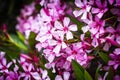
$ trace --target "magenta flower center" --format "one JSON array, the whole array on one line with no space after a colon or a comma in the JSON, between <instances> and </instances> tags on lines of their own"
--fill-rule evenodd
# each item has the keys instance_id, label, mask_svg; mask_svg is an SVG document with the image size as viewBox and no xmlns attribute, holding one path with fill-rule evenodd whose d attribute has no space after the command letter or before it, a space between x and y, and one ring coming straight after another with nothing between
<instances>
[{"instance_id":1,"label":"magenta flower center","mask_svg":"<svg viewBox=\"0 0 120 80\"><path fill-rule=\"evenodd\" d=\"M64 27L63 29L65 33L66 32L68 31L68 27Z\"/></svg>"}]
</instances>

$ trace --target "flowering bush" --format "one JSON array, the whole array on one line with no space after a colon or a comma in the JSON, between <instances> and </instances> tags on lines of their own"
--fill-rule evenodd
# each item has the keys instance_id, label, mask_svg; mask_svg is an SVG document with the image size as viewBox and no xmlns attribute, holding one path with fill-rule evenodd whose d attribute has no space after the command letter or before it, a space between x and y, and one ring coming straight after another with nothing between
<instances>
[{"instance_id":1,"label":"flowering bush","mask_svg":"<svg viewBox=\"0 0 120 80\"><path fill-rule=\"evenodd\" d=\"M120 4L120 0L79 0L71 1L73 0L68 1L58 0L38 0L40 1L35 1L29 5L26 5L21 11L21 15L17 17L18 23L16 26L17 31L16 34L8 34L6 30L6 26L3 24L0 34L0 80L120 80L120 42Z\"/></svg>"}]
</instances>

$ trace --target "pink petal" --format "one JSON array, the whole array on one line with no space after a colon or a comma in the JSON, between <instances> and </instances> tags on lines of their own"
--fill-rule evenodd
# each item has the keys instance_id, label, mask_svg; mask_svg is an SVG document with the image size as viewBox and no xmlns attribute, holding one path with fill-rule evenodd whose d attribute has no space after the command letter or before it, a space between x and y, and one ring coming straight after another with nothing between
<instances>
[{"instance_id":1,"label":"pink petal","mask_svg":"<svg viewBox=\"0 0 120 80\"><path fill-rule=\"evenodd\" d=\"M3 65L1 63L0 65L0 69L2 69Z\"/></svg>"},{"instance_id":2,"label":"pink petal","mask_svg":"<svg viewBox=\"0 0 120 80\"><path fill-rule=\"evenodd\" d=\"M69 23L70 23L70 19L67 17L65 17L63 21L64 27L68 27Z\"/></svg>"},{"instance_id":3,"label":"pink petal","mask_svg":"<svg viewBox=\"0 0 120 80\"><path fill-rule=\"evenodd\" d=\"M114 28L112 27L107 27L106 30L106 32L113 33L115 32Z\"/></svg>"},{"instance_id":4,"label":"pink petal","mask_svg":"<svg viewBox=\"0 0 120 80\"><path fill-rule=\"evenodd\" d=\"M100 18L102 17L104 13L101 12L97 14L97 17Z\"/></svg>"},{"instance_id":5,"label":"pink petal","mask_svg":"<svg viewBox=\"0 0 120 80\"><path fill-rule=\"evenodd\" d=\"M47 36L43 36L39 38L38 41L43 42L45 42L46 41L48 37Z\"/></svg>"},{"instance_id":6,"label":"pink petal","mask_svg":"<svg viewBox=\"0 0 120 80\"><path fill-rule=\"evenodd\" d=\"M82 19L87 19L87 12L84 12L81 18Z\"/></svg>"},{"instance_id":7,"label":"pink petal","mask_svg":"<svg viewBox=\"0 0 120 80\"><path fill-rule=\"evenodd\" d=\"M62 30L63 26L62 25L59 21L55 21L54 27L60 30Z\"/></svg>"},{"instance_id":8,"label":"pink petal","mask_svg":"<svg viewBox=\"0 0 120 80\"><path fill-rule=\"evenodd\" d=\"M76 11L73 11L74 16L76 17L80 16L83 12L81 10L77 11L79 10L74 10Z\"/></svg>"},{"instance_id":9,"label":"pink petal","mask_svg":"<svg viewBox=\"0 0 120 80\"><path fill-rule=\"evenodd\" d=\"M31 71L33 67L33 65L31 63L28 68L29 71Z\"/></svg>"},{"instance_id":10,"label":"pink petal","mask_svg":"<svg viewBox=\"0 0 120 80\"><path fill-rule=\"evenodd\" d=\"M72 52L72 51L68 46L65 50L67 54L71 54Z\"/></svg>"},{"instance_id":11,"label":"pink petal","mask_svg":"<svg viewBox=\"0 0 120 80\"><path fill-rule=\"evenodd\" d=\"M80 37L81 40L84 41L85 35L86 34L81 34Z\"/></svg>"},{"instance_id":12,"label":"pink petal","mask_svg":"<svg viewBox=\"0 0 120 80\"><path fill-rule=\"evenodd\" d=\"M81 28L84 33L85 33L89 30L89 26L85 26Z\"/></svg>"},{"instance_id":13,"label":"pink petal","mask_svg":"<svg viewBox=\"0 0 120 80\"><path fill-rule=\"evenodd\" d=\"M7 63L5 58L2 59L2 63L5 67Z\"/></svg>"},{"instance_id":14,"label":"pink petal","mask_svg":"<svg viewBox=\"0 0 120 80\"><path fill-rule=\"evenodd\" d=\"M31 72L32 77L36 80L42 80L40 77L40 76L41 75L36 72L32 73Z\"/></svg>"},{"instance_id":15,"label":"pink petal","mask_svg":"<svg viewBox=\"0 0 120 80\"><path fill-rule=\"evenodd\" d=\"M116 39L116 41L119 45L120 43L120 37L119 35Z\"/></svg>"},{"instance_id":16,"label":"pink petal","mask_svg":"<svg viewBox=\"0 0 120 80\"><path fill-rule=\"evenodd\" d=\"M48 56L48 60L50 63L53 62L53 61L55 57L53 54L51 54Z\"/></svg>"},{"instance_id":17,"label":"pink petal","mask_svg":"<svg viewBox=\"0 0 120 80\"><path fill-rule=\"evenodd\" d=\"M70 74L69 72L64 72L63 75L64 80L69 80Z\"/></svg>"},{"instance_id":18,"label":"pink petal","mask_svg":"<svg viewBox=\"0 0 120 80\"><path fill-rule=\"evenodd\" d=\"M58 74L55 78L55 80L63 80L61 76L59 75Z\"/></svg>"},{"instance_id":19,"label":"pink petal","mask_svg":"<svg viewBox=\"0 0 120 80\"><path fill-rule=\"evenodd\" d=\"M114 61L110 61L109 60L108 65L114 65L116 63Z\"/></svg>"},{"instance_id":20,"label":"pink petal","mask_svg":"<svg viewBox=\"0 0 120 80\"><path fill-rule=\"evenodd\" d=\"M116 48L114 52L115 54L119 55L120 53L120 48Z\"/></svg>"},{"instance_id":21,"label":"pink petal","mask_svg":"<svg viewBox=\"0 0 120 80\"><path fill-rule=\"evenodd\" d=\"M77 31L77 25L74 24L69 26L69 30L73 31Z\"/></svg>"},{"instance_id":22,"label":"pink petal","mask_svg":"<svg viewBox=\"0 0 120 80\"><path fill-rule=\"evenodd\" d=\"M12 64L12 62L10 62L7 64L7 68L9 68Z\"/></svg>"},{"instance_id":23,"label":"pink petal","mask_svg":"<svg viewBox=\"0 0 120 80\"><path fill-rule=\"evenodd\" d=\"M29 76L25 76L24 80L29 80Z\"/></svg>"},{"instance_id":24,"label":"pink petal","mask_svg":"<svg viewBox=\"0 0 120 80\"><path fill-rule=\"evenodd\" d=\"M47 76L47 71L45 69L42 73L42 77L44 80Z\"/></svg>"},{"instance_id":25,"label":"pink petal","mask_svg":"<svg viewBox=\"0 0 120 80\"><path fill-rule=\"evenodd\" d=\"M5 56L5 52L0 52L0 59L4 57Z\"/></svg>"},{"instance_id":26,"label":"pink petal","mask_svg":"<svg viewBox=\"0 0 120 80\"><path fill-rule=\"evenodd\" d=\"M54 51L57 55L60 51L61 47L61 45L58 45L54 48L53 53Z\"/></svg>"},{"instance_id":27,"label":"pink petal","mask_svg":"<svg viewBox=\"0 0 120 80\"><path fill-rule=\"evenodd\" d=\"M67 40L72 39L73 39L73 35L69 30L66 34L66 38Z\"/></svg>"},{"instance_id":28,"label":"pink petal","mask_svg":"<svg viewBox=\"0 0 120 80\"><path fill-rule=\"evenodd\" d=\"M107 1L104 0L103 5L103 7L106 7L107 5Z\"/></svg>"},{"instance_id":29,"label":"pink petal","mask_svg":"<svg viewBox=\"0 0 120 80\"><path fill-rule=\"evenodd\" d=\"M86 9L87 12L90 12L91 6L88 5Z\"/></svg>"},{"instance_id":30,"label":"pink petal","mask_svg":"<svg viewBox=\"0 0 120 80\"><path fill-rule=\"evenodd\" d=\"M97 0L95 1L98 7L102 7L102 5L101 0Z\"/></svg>"},{"instance_id":31,"label":"pink petal","mask_svg":"<svg viewBox=\"0 0 120 80\"><path fill-rule=\"evenodd\" d=\"M98 45L98 41L95 37L92 42L92 46L97 47Z\"/></svg>"},{"instance_id":32,"label":"pink petal","mask_svg":"<svg viewBox=\"0 0 120 80\"><path fill-rule=\"evenodd\" d=\"M114 69L117 69L119 65L120 64L115 64L114 67Z\"/></svg>"},{"instance_id":33,"label":"pink petal","mask_svg":"<svg viewBox=\"0 0 120 80\"><path fill-rule=\"evenodd\" d=\"M97 8L92 8L92 13L98 13L99 11L99 9Z\"/></svg>"},{"instance_id":34,"label":"pink petal","mask_svg":"<svg viewBox=\"0 0 120 80\"><path fill-rule=\"evenodd\" d=\"M67 47L66 43L62 42L62 49L66 48Z\"/></svg>"},{"instance_id":35,"label":"pink petal","mask_svg":"<svg viewBox=\"0 0 120 80\"><path fill-rule=\"evenodd\" d=\"M57 45L57 41L56 41L52 39L50 40L48 40L48 44L51 46Z\"/></svg>"},{"instance_id":36,"label":"pink petal","mask_svg":"<svg viewBox=\"0 0 120 80\"><path fill-rule=\"evenodd\" d=\"M39 44L35 44L37 45L35 46L39 52L40 52L42 48L41 43L37 43Z\"/></svg>"},{"instance_id":37,"label":"pink petal","mask_svg":"<svg viewBox=\"0 0 120 80\"><path fill-rule=\"evenodd\" d=\"M80 1L82 0L75 0L75 2L76 6L81 8L82 5L83 7L83 2Z\"/></svg>"},{"instance_id":38,"label":"pink petal","mask_svg":"<svg viewBox=\"0 0 120 80\"><path fill-rule=\"evenodd\" d=\"M102 48L106 51L108 51L110 47L110 44L109 43L105 43L104 47Z\"/></svg>"},{"instance_id":39,"label":"pink petal","mask_svg":"<svg viewBox=\"0 0 120 80\"><path fill-rule=\"evenodd\" d=\"M72 55L68 57L67 56L67 60L71 62L72 60L73 58L74 60L74 56Z\"/></svg>"}]
</instances>

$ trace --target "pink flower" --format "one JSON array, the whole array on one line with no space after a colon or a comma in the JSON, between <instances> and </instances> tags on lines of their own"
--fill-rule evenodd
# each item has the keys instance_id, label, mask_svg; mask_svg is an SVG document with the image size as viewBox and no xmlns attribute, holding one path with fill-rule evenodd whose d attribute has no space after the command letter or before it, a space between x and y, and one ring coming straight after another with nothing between
<instances>
[{"instance_id":1,"label":"pink flower","mask_svg":"<svg viewBox=\"0 0 120 80\"><path fill-rule=\"evenodd\" d=\"M67 47L66 43L64 42L64 38L62 32L57 32L55 36L55 39L52 39L48 41L49 46L54 46L53 52L57 53L56 54L56 55L60 55L58 53L60 52L61 48L63 49Z\"/></svg>"},{"instance_id":2,"label":"pink flower","mask_svg":"<svg viewBox=\"0 0 120 80\"><path fill-rule=\"evenodd\" d=\"M63 72L63 79L61 75L57 75L55 78L55 80L69 80L70 74L69 72Z\"/></svg>"},{"instance_id":3,"label":"pink flower","mask_svg":"<svg viewBox=\"0 0 120 80\"><path fill-rule=\"evenodd\" d=\"M115 0L108 0L111 5L113 4Z\"/></svg>"},{"instance_id":4,"label":"pink flower","mask_svg":"<svg viewBox=\"0 0 120 80\"><path fill-rule=\"evenodd\" d=\"M12 62L9 62L7 65L7 61L4 55L6 54L4 52L0 52L0 72L5 73L3 72L8 73L9 73L9 69L8 71L9 68L12 64Z\"/></svg>"},{"instance_id":5,"label":"pink flower","mask_svg":"<svg viewBox=\"0 0 120 80\"><path fill-rule=\"evenodd\" d=\"M117 48L117 50L116 48L114 52L110 54L110 57L113 59L109 61L108 64L109 65L111 65L115 68L113 69L117 69L120 64L120 48Z\"/></svg>"},{"instance_id":6,"label":"pink flower","mask_svg":"<svg viewBox=\"0 0 120 80\"><path fill-rule=\"evenodd\" d=\"M54 27L59 30L63 31L64 34L66 34L66 39L68 40L73 38L73 35L71 31L77 31L77 26L74 24L69 26L70 22L70 19L67 17L65 17L63 21L63 26L59 21L55 21Z\"/></svg>"},{"instance_id":7,"label":"pink flower","mask_svg":"<svg viewBox=\"0 0 120 80\"><path fill-rule=\"evenodd\" d=\"M114 78L114 80L120 80L120 75L115 75Z\"/></svg>"},{"instance_id":8,"label":"pink flower","mask_svg":"<svg viewBox=\"0 0 120 80\"><path fill-rule=\"evenodd\" d=\"M26 64L22 66L22 67L24 71L25 72L21 73L19 77L22 78L24 78L24 80L29 80L33 78L39 80L42 78L40 77L39 73L34 71L34 66L30 63L26 63Z\"/></svg>"},{"instance_id":9,"label":"pink flower","mask_svg":"<svg viewBox=\"0 0 120 80\"><path fill-rule=\"evenodd\" d=\"M53 34L55 30L55 28L52 28L52 27L48 25L49 26L45 26L41 27L40 31L37 35L36 40L41 42L41 43L46 41L47 40L52 39L53 38Z\"/></svg>"},{"instance_id":10,"label":"pink flower","mask_svg":"<svg viewBox=\"0 0 120 80\"><path fill-rule=\"evenodd\" d=\"M85 51L86 50L83 50L82 46L83 47L82 43L74 43L76 44L72 44L71 47L67 47L66 50L65 50L68 56L67 55L67 60L71 62L73 58L75 60L79 63L79 64L84 65L86 64L88 60L87 55Z\"/></svg>"},{"instance_id":11,"label":"pink flower","mask_svg":"<svg viewBox=\"0 0 120 80\"><path fill-rule=\"evenodd\" d=\"M100 33L100 34L104 33L104 29L105 21L104 20L100 20L100 18L96 17L95 16L94 20L89 23L89 27L90 27L89 31L93 34L95 34Z\"/></svg>"},{"instance_id":12,"label":"pink flower","mask_svg":"<svg viewBox=\"0 0 120 80\"><path fill-rule=\"evenodd\" d=\"M98 8L94 8L93 6L92 11L93 14L97 14L97 17L101 18L106 11L108 10L107 5L107 1L104 1L103 4L102 4L101 0L97 0L95 1Z\"/></svg>"},{"instance_id":13,"label":"pink flower","mask_svg":"<svg viewBox=\"0 0 120 80\"><path fill-rule=\"evenodd\" d=\"M43 51L45 55L44 55L46 58L50 63L53 62L54 59L56 55L55 54L52 50L53 49L46 49Z\"/></svg>"},{"instance_id":14,"label":"pink flower","mask_svg":"<svg viewBox=\"0 0 120 80\"><path fill-rule=\"evenodd\" d=\"M87 0L83 0L83 2L80 0L75 0L75 2L76 6L80 8L80 10L76 10L72 13L76 16L75 17L81 16L81 19L87 19L87 15L89 11L90 13L91 6L89 5Z\"/></svg>"}]
</instances>

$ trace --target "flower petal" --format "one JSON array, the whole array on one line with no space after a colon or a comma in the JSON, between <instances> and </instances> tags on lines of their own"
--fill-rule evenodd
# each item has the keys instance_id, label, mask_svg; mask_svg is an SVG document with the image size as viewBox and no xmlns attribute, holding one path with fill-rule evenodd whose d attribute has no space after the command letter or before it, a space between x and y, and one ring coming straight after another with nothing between
<instances>
[{"instance_id":1,"label":"flower petal","mask_svg":"<svg viewBox=\"0 0 120 80\"><path fill-rule=\"evenodd\" d=\"M48 40L48 44L51 46L53 46L57 45L57 41L56 41L52 39L50 40Z\"/></svg>"},{"instance_id":2,"label":"flower petal","mask_svg":"<svg viewBox=\"0 0 120 80\"><path fill-rule=\"evenodd\" d=\"M69 30L66 34L66 39L68 40L73 38L73 35Z\"/></svg>"},{"instance_id":3,"label":"flower petal","mask_svg":"<svg viewBox=\"0 0 120 80\"><path fill-rule=\"evenodd\" d=\"M69 23L70 23L70 19L67 17L65 17L63 21L64 26L67 27L68 27Z\"/></svg>"},{"instance_id":4,"label":"flower petal","mask_svg":"<svg viewBox=\"0 0 120 80\"><path fill-rule=\"evenodd\" d=\"M77 25L74 24L69 26L69 30L73 31L77 31Z\"/></svg>"},{"instance_id":5,"label":"flower petal","mask_svg":"<svg viewBox=\"0 0 120 80\"><path fill-rule=\"evenodd\" d=\"M63 80L61 76L59 75L58 74L55 78L55 80Z\"/></svg>"},{"instance_id":6,"label":"flower petal","mask_svg":"<svg viewBox=\"0 0 120 80\"><path fill-rule=\"evenodd\" d=\"M75 0L75 2L76 6L81 8L82 5L83 7L83 2L82 4L81 0Z\"/></svg>"},{"instance_id":7,"label":"flower petal","mask_svg":"<svg viewBox=\"0 0 120 80\"><path fill-rule=\"evenodd\" d=\"M36 80L42 80L40 77L40 76L41 75L36 72L32 73L31 72L32 77Z\"/></svg>"},{"instance_id":8,"label":"flower petal","mask_svg":"<svg viewBox=\"0 0 120 80\"><path fill-rule=\"evenodd\" d=\"M74 16L76 17L80 16L83 12L81 10L77 11L79 10L74 10L76 11L73 11Z\"/></svg>"},{"instance_id":9,"label":"flower petal","mask_svg":"<svg viewBox=\"0 0 120 80\"><path fill-rule=\"evenodd\" d=\"M70 74L69 72L64 72L63 74L64 80L69 80Z\"/></svg>"},{"instance_id":10,"label":"flower petal","mask_svg":"<svg viewBox=\"0 0 120 80\"><path fill-rule=\"evenodd\" d=\"M60 51L61 47L61 45L58 45L53 49L53 53L54 51L57 55Z\"/></svg>"},{"instance_id":11,"label":"flower petal","mask_svg":"<svg viewBox=\"0 0 120 80\"><path fill-rule=\"evenodd\" d=\"M55 21L54 26L56 29L62 30L63 26L62 25L59 21Z\"/></svg>"}]
</instances>

